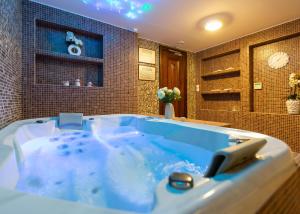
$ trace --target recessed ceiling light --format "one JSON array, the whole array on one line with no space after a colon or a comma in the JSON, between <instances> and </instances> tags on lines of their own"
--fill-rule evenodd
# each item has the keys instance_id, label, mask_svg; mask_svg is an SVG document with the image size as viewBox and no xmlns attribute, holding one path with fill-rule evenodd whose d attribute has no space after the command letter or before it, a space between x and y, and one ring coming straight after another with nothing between
<instances>
[{"instance_id":1,"label":"recessed ceiling light","mask_svg":"<svg viewBox=\"0 0 300 214\"><path fill-rule=\"evenodd\" d=\"M216 20L211 20L207 22L206 21L205 27L204 25L205 30L210 31L215 31L220 29L223 25L222 21L215 19Z\"/></svg>"},{"instance_id":2,"label":"recessed ceiling light","mask_svg":"<svg viewBox=\"0 0 300 214\"><path fill-rule=\"evenodd\" d=\"M138 32L138 28L133 28L134 33L135 32Z\"/></svg>"}]
</instances>

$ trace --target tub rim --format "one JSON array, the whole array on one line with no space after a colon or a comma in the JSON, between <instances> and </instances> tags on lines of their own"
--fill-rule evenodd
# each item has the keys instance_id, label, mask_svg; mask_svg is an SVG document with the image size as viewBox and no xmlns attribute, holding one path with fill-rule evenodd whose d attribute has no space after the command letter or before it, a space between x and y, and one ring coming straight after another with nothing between
<instances>
[{"instance_id":1,"label":"tub rim","mask_svg":"<svg viewBox=\"0 0 300 214\"><path fill-rule=\"evenodd\" d=\"M109 115L104 115L84 116L84 119L95 118L127 117L144 118L154 118L159 121L183 126L190 127L212 131L216 131L224 133L239 133L243 135L249 136L253 135L266 138L268 142L266 146L259 152L263 155L265 154L272 158L277 159L277 162L286 161L277 168L277 174L284 173L280 178L276 178L276 186L278 186L284 182L296 169L293 163L290 149L285 143L278 139L265 135L259 133L224 127L218 127L210 125L192 123L192 122L168 120L152 116L148 116L135 114L113 114ZM184 213L199 211L207 211L207 209L216 209L216 200L220 205L229 204L230 200L221 200L218 197L224 198L224 195L232 185L218 182L218 181L211 182L211 186L217 193L205 198L199 196L205 196L204 190L199 187L195 188L191 191L184 193L183 197L179 199L175 197L170 201L175 207L171 207L161 203L162 199L158 196L163 195L170 194L165 191L166 179L158 185L156 193L158 198L158 202L153 210L153 213L158 213L164 211L172 211L177 212L180 210ZM80 203L61 200L38 196L34 196L26 193L21 193L17 191L0 188L0 201L8 196L14 198L21 198L22 200L16 201L14 202L21 205L23 200L28 201L31 203L36 203L33 201L39 201L50 206L55 202L61 205L61 211L66 212L65 208L71 213L77 213L73 207L79 208L78 206L83 207L80 209L87 209L89 213L97 212L104 211L108 213L133 213L122 210L116 210L103 207L95 207ZM11 123L6 127L0 130L0 144L4 144L12 147L11 137L21 125L30 124L38 120L50 120L57 119L57 117L45 117L43 118L39 118L22 120ZM268 182L264 182L265 184L264 196L265 200L260 202L261 205L277 190L268 184ZM240 186L245 185L244 181L238 179L246 179L250 177L255 184L260 179L256 176L252 176L241 173L239 178L235 178ZM272 163L267 163L262 166L259 172L262 173ZM230 210L238 210L242 207L231 204ZM259 189L255 189L250 195L259 192ZM260 203L253 199L252 205ZM240 203L245 203L245 200L240 200ZM3 204L0 204L0 211L3 207ZM14 208L19 207L15 203ZM212 203L215 207L210 207ZM78 205L74 207L74 203ZM211 178L209 181L213 181ZM35 212L39 213L40 211Z\"/></svg>"}]
</instances>

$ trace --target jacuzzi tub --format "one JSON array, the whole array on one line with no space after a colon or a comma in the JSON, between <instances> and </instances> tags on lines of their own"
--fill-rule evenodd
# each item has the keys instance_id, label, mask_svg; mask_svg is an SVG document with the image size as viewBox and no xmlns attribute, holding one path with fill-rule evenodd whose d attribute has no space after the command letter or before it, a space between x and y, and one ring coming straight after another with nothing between
<instances>
[{"instance_id":1,"label":"jacuzzi tub","mask_svg":"<svg viewBox=\"0 0 300 214\"><path fill-rule=\"evenodd\" d=\"M33 214L62 213L130 213L134 212L173 213L254 213L296 169L288 146L279 140L266 135L240 130L168 120L138 115L107 115L101 116L85 117L83 130L66 130L57 128L56 118L44 118L20 121L13 123L0 131L0 213L29 213ZM263 138L267 140L267 144L259 151L256 161L210 178L203 177L215 151L231 146L229 140L230 136L242 138ZM168 175L174 171L187 172L194 177L194 188L187 191L174 190L168 186ZM44 120L44 124L37 124L36 120Z\"/></svg>"}]
</instances>

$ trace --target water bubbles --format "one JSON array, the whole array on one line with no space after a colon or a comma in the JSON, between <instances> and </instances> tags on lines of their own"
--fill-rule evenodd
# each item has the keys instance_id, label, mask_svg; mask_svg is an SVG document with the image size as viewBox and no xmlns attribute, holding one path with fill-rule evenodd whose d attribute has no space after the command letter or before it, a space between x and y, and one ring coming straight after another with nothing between
<instances>
[{"instance_id":1,"label":"water bubbles","mask_svg":"<svg viewBox=\"0 0 300 214\"><path fill-rule=\"evenodd\" d=\"M30 151L31 157L26 157L27 171L20 175L20 179L17 186L18 190L35 194L71 201L76 201L94 206L111 208L137 212L150 212L155 205L155 190L160 182L174 171L185 172L195 175L203 174L206 168L205 162L198 162L191 158L187 149L187 145L170 140L168 140L163 137L139 132L132 127L121 126L112 131L102 130L97 138L87 131L72 131L64 133L58 136L53 136L49 138L45 138L45 144L42 143L41 150ZM194 146L192 150L194 157L206 157L204 151ZM31 150L37 147L30 147ZM181 155L185 152L186 156Z\"/></svg>"}]
</instances>

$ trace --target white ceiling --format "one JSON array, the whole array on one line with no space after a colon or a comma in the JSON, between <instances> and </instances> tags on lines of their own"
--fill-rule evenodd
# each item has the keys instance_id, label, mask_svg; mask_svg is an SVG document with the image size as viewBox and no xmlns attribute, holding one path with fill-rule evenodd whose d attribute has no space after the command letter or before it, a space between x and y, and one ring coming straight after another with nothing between
<instances>
[{"instance_id":1,"label":"white ceiling","mask_svg":"<svg viewBox=\"0 0 300 214\"><path fill-rule=\"evenodd\" d=\"M80 0L34 0L34 1L88 17L123 28L131 30L137 28L140 37L159 42L174 47L178 47L185 50L196 52L255 32L276 25L298 18L300 18L300 0L148 0L148 2L153 2L153 10L143 14L135 19L130 19L115 11L104 9L97 10L93 5L85 4ZM224 15L227 20L227 24L220 30L216 32L208 32L204 31L200 24L203 19L214 14L219 14ZM178 46L178 41L184 41L184 44ZM147 0L142 1L147 3Z\"/></svg>"}]
</instances>

